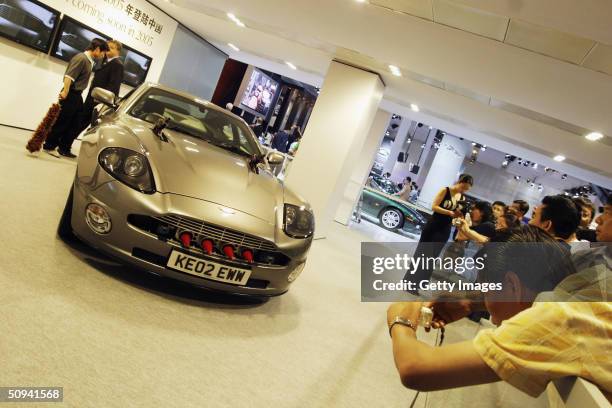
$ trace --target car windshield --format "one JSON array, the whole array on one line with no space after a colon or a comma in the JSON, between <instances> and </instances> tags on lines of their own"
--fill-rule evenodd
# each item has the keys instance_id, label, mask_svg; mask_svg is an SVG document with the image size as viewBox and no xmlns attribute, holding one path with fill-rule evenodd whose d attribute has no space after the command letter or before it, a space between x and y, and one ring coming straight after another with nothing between
<instances>
[{"instance_id":1,"label":"car windshield","mask_svg":"<svg viewBox=\"0 0 612 408\"><path fill-rule=\"evenodd\" d=\"M167 128L203 140L237 154L248 156L261 156L261 152L256 141L245 124L229 115L212 107L206 102L200 103L160 89L152 88L143 95L134 105L128 113L132 116L150 123L157 123L159 119L165 118L169 120Z\"/></svg>"}]
</instances>

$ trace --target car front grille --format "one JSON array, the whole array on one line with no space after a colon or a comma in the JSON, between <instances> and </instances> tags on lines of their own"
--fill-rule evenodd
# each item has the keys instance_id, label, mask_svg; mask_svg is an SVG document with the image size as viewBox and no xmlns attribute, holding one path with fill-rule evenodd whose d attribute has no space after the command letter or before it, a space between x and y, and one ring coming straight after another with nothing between
<instances>
[{"instance_id":1,"label":"car front grille","mask_svg":"<svg viewBox=\"0 0 612 408\"><path fill-rule=\"evenodd\" d=\"M183 232L190 232L193 238L190 250L206 255L201 246L202 240L213 240L213 254L207 254L220 259L227 257L221 249L226 245L232 245L240 254L240 250L249 249L254 253L253 261L254 265L269 266L286 266L291 262L290 258L278 249L274 243L261 238L230 229L191 218L177 215L152 216L135 214L130 214L127 219L130 225L154 235L161 240L169 242L177 246L183 246L178 235ZM245 260L240 258L234 261L245 262Z\"/></svg>"},{"instance_id":2,"label":"car front grille","mask_svg":"<svg viewBox=\"0 0 612 408\"><path fill-rule=\"evenodd\" d=\"M158 217L153 217L157 220L177 228L179 230L185 230L190 232L197 236L204 237L214 240L234 245L240 247L247 247L255 250L276 251L278 250L275 244L257 237L251 236L244 233L190 218L172 214Z\"/></svg>"}]
</instances>

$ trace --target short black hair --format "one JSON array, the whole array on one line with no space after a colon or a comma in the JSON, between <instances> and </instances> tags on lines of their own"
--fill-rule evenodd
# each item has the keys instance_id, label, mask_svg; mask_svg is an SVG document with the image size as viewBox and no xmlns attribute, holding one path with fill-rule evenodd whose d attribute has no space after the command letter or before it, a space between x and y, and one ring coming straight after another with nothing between
<instances>
[{"instance_id":1,"label":"short black hair","mask_svg":"<svg viewBox=\"0 0 612 408\"><path fill-rule=\"evenodd\" d=\"M528 213L530 207L528 203L524 200L515 200L514 199L513 204L518 204L518 210L523 214L527 214L527 211Z\"/></svg>"},{"instance_id":2,"label":"short black hair","mask_svg":"<svg viewBox=\"0 0 612 408\"><path fill-rule=\"evenodd\" d=\"M591 212L590 222L591 221L592 222L595 216L596 211L595 207L592 202L588 199L583 197L576 197L572 199L572 200L576 206L580 216L583 208L590 208Z\"/></svg>"},{"instance_id":3,"label":"short black hair","mask_svg":"<svg viewBox=\"0 0 612 408\"><path fill-rule=\"evenodd\" d=\"M501 206L505 208L506 206L506 204L504 202L500 201L494 201L492 204L492 206L497 206L495 205Z\"/></svg>"},{"instance_id":4,"label":"short black hair","mask_svg":"<svg viewBox=\"0 0 612 408\"><path fill-rule=\"evenodd\" d=\"M561 195L556 195L552 196L545 196L542 202L543 205L540 216L541 221L551 221L555 235L563 239L568 239L579 227L581 218L580 213L574 202L568 197Z\"/></svg>"},{"instance_id":5,"label":"short black hair","mask_svg":"<svg viewBox=\"0 0 612 408\"><path fill-rule=\"evenodd\" d=\"M86 51L92 51L98 48L102 51L107 52L105 51L109 51L108 43L103 39L99 38L96 38L92 39L89 45L86 49Z\"/></svg>"},{"instance_id":6,"label":"short black hair","mask_svg":"<svg viewBox=\"0 0 612 408\"><path fill-rule=\"evenodd\" d=\"M508 272L514 272L523 284L537 293L554 289L563 279L576 272L569 250L544 230L530 225L524 225L514 229L499 231L483 249L479 256L485 256L484 266L479 275L479 281L484 282L492 282L497 283L502 282Z\"/></svg>"},{"instance_id":7,"label":"short black hair","mask_svg":"<svg viewBox=\"0 0 612 408\"><path fill-rule=\"evenodd\" d=\"M482 216L480 223L488 222L492 222L494 221L494 217L492 209L492 205L488 202L484 201L478 201L474 203L473 207L477 209L481 212Z\"/></svg>"},{"instance_id":8,"label":"short black hair","mask_svg":"<svg viewBox=\"0 0 612 408\"><path fill-rule=\"evenodd\" d=\"M471 186L473 186L474 182L474 180L472 176L468 174L462 174L459 176L458 183L466 183L470 185Z\"/></svg>"}]
</instances>

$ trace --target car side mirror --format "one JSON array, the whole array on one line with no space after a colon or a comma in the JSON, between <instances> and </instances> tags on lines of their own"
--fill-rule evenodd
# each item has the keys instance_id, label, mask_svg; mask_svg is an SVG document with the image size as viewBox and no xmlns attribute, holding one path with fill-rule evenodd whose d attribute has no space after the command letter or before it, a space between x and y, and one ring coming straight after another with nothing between
<instances>
[{"instance_id":1,"label":"car side mirror","mask_svg":"<svg viewBox=\"0 0 612 408\"><path fill-rule=\"evenodd\" d=\"M272 151L268 153L267 158L267 162L271 165L278 165L283 163L285 159L284 154L283 156L280 152Z\"/></svg>"},{"instance_id":2,"label":"car side mirror","mask_svg":"<svg viewBox=\"0 0 612 408\"><path fill-rule=\"evenodd\" d=\"M91 94L93 99L98 103L102 103L103 104L111 107L115 107L115 94L111 91L98 87L93 89Z\"/></svg>"}]
</instances>

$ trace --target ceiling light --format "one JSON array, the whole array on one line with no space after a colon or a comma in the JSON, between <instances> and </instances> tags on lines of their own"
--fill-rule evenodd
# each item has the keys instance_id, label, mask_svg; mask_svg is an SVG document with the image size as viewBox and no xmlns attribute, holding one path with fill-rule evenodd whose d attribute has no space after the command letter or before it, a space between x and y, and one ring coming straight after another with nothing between
<instances>
[{"instance_id":1,"label":"ceiling light","mask_svg":"<svg viewBox=\"0 0 612 408\"><path fill-rule=\"evenodd\" d=\"M234 51L238 52L241 50L238 47L231 43L228 43L228 46L234 50Z\"/></svg>"},{"instance_id":2,"label":"ceiling light","mask_svg":"<svg viewBox=\"0 0 612 408\"><path fill-rule=\"evenodd\" d=\"M603 138L603 134L598 132L592 132L585 136L586 139L591 141L595 141L599 140Z\"/></svg>"},{"instance_id":3,"label":"ceiling light","mask_svg":"<svg viewBox=\"0 0 612 408\"><path fill-rule=\"evenodd\" d=\"M566 158L565 156L561 155L556 155L553 159L558 162L561 162L565 160Z\"/></svg>"},{"instance_id":4,"label":"ceiling light","mask_svg":"<svg viewBox=\"0 0 612 408\"><path fill-rule=\"evenodd\" d=\"M361 3L367 3L367 0L355 0L356 2Z\"/></svg>"},{"instance_id":5,"label":"ceiling light","mask_svg":"<svg viewBox=\"0 0 612 408\"><path fill-rule=\"evenodd\" d=\"M419 109L418 105L414 104L410 104L410 106L411 110L415 112L419 112L420 109Z\"/></svg>"},{"instance_id":6,"label":"ceiling light","mask_svg":"<svg viewBox=\"0 0 612 408\"><path fill-rule=\"evenodd\" d=\"M400 69L396 66L392 65L390 65L388 66L391 72L394 76L398 76L398 77L402 76Z\"/></svg>"},{"instance_id":7,"label":"ceiling light","mask_svg":"<svg viewBox=\"0 0 612 408\"><path fill-rule=\"evenodd\" d=\"M284 62L287 63L285 64L291 68L291 69L296 70L297 70L297 67L293 64L290 62L286 62L288 61Z\"/></svg>"}]
</instances>

